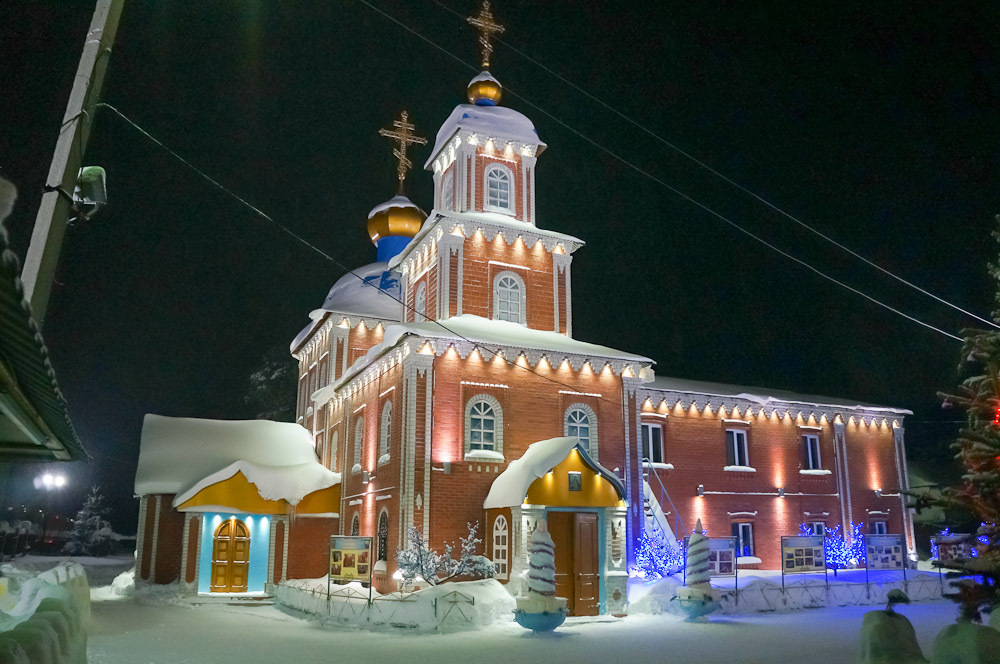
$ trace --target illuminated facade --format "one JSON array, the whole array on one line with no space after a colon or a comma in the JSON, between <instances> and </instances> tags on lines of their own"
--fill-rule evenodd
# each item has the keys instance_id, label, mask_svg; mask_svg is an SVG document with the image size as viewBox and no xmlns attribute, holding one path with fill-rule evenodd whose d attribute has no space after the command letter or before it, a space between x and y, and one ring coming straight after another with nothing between
<instances>
[{"instance_id":1,"label":"illuminated facade","mask_svg":"<svg viewBox=\"0 0 1000 664\"><path fill-rule=\"evenodd\" d=\"M379 262L342 277L290 348L301 365L297 421L313 434L320 462L343 477L337 533L375 536L375 587L381 591L396 589L394 553L406 544L407 528L416 526L434 547L462 537L467 523L479 522L479 534L503 581L517 588L523 579L528 537L536 519L546 517L557 544L557 585L575 613L624 613L627 572L640 528L659 528L680 539L699 517L711 536L739 536L743 566L778 568L778 537L797 533L804 521L818 529L862 521L869 532L901 533L913 552L912 522L898 488L907 486L902 422L908 411L829 399L655 377L652 359L572 339L572 255L584 242L536 225L536 162L546 147L524 115L498 105L502 88L484 71L469 84L469 103L458 106L441 127L425 167L433 173L434 209L391 258L380 250ZM416 212L410 200L398 197L372 211L372 215ZM362 283L382 284L381 292Z\"/></svg>"}]
</instances>

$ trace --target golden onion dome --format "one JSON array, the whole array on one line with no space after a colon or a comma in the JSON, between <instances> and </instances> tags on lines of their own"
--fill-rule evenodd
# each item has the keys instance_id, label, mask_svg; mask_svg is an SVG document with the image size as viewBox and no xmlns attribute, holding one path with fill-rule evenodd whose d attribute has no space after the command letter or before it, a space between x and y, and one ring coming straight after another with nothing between
<instances>
[{"instance_id":1,"label":"golden onion dome","mask_svg":"<svg viewBox=\"0 0 1000 664\"><path fill-rule=\"evenodd\" d=\"M483 71L471 80L467 89L467 96L470 103L478 105L495 106L499 104L502 93L502 86L497 79L492 76L488 71Z\"/></svg>"},{"instance_id":2,"label":"golden onion dome","mask_svg":"<svg viewBox=\"0 0 1000 664\"><path fill-rule=\"evenodd\" d=\"M369 213L367 225L369 235L373 243L377 244L381 238L392 236L412 238L418 233L426 216L414 203L404 196L399 195L377 206Z\"/></svg>"}]
</instances>

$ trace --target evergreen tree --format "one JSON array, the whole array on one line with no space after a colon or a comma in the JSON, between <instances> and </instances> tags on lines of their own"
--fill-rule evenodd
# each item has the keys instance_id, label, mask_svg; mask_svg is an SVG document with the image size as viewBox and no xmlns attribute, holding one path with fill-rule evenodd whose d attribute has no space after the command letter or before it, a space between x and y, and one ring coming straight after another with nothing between
<instances>
[{"instance_id":1,"label":"evergreen tree","mask_svg":"<svg viewBox=\"0 0 1000 664\"><path fill-rule=\"evenodd\" d=\"M69 539L63 549L63 553L70 555L105 556L110 553L110 548L112 531L109 523L106 518L110 514L110 509L104 505L104 497L98 486L94 486L88 495L81 510L77 514Z\"/></svg>"},{"instance_id":2,"label":"evergreen tree","mask_svg":"<svg viewBox=\"0 0 1000 664\"><path fill-rule=\"evenodd\" d=\"M965 329L959 371L968 375L954 394L939 393L947 406L957 406L965 411L966 422L952 446L964 470L961 486L945 489L936 503L942 507L961 507L982 523L975 537L977 556L947 563L949 567L977 577L953 583L957 591L949 596L961 605L964 618L978 621L980 608L990 610L1000 604L1000 511L1000 329ZM992 319L1000 325L1000 260L988 265L989 273L995 283L996 292L994 298L998 308L992 314ZM1000 243L1000 231L993 231L993 237ZM918 509L929 501L918 499Z\"/></svg>"},{"instance_id":3,"label":"evergreen tree","mask_svg":"<svg viewBox=\"0 0 1000 664\"><path fill-rule=\"evenodd\" d=\"M287 348L271 347L263 355L259 368L250 375L244 402L256 411L254 416L258 419L266 419L289 422L294 421L296 392L298 378L297 365L289 355Z\"/></svg>"}]
</instances>

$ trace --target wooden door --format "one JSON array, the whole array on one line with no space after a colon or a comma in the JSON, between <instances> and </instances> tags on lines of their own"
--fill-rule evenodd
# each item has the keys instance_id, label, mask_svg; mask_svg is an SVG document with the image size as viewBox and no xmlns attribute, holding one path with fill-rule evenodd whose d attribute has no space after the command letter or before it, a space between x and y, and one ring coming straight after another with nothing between
<instances>
[{"instance_id":1,"label":"wooden door","mask_svg":"<svg viewBox=\"0 0 1000 664\"><path fill-rule=\"evenodd\" d=\"M232 518L222 523L216 530L213 541L212 564L210 587L210 592L246 592L248 588L248 579L250 540L249 531L243 521Z\"/></svg>"},{"instance_id":2,"label":"wooden door","mask_svg":"<svg viewBox=\"0 0 1000 664\"><path fill-rule=\"evenodd\" d=\"M570 615L575 615L574 610L575 600L574 545L574 512L548 512L547 517L548 530L554 542L555 576L556 596L567 598L567 608Z\"/></svg>"},{"instance_id":3,"label":"wooden door","mask_svg":"<svg viewBox=\"0 0 1000 664\"><path fill-rule=\"evenodd\" d=\"M581 616L599 615L599 595L600 581L598 563L598 514L577 511L574 515L574 592L574 609L570 614Z\"/></svg>"}]
</instances>

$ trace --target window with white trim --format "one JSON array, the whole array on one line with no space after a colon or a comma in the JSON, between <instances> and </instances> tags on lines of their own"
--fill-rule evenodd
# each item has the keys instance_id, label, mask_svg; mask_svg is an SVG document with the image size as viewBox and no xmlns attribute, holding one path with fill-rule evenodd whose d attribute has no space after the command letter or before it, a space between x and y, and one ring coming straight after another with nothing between
<instances>
[{"instance_id":1,"label":"window with white trim","mask_svg":"<svg viewBox=\"0 0 1000 664\"><path fill-rule=\"evenodd\" d=\"M387 511L383 509L379 517L377 533L377 560L387 562L389 553L388 548L389 520Z\"/></svg>"},{"instance_id":2,"label":"window with white trim","mask_svg":"<svg viewBox=\"0 0 1000 664\"><path fill-rule=\"evenodd\" d=\"M732 536L736 538L737 556L754 556L753 528L751 523L747 522L738 522L732 524Z\"/></svg>"},{"instance_id":3,"label":"window with white trim","mask_svg":"<svg viewBox=\"0 0 1000 664\"><path fill-rule=\"evenodd\" d=\"M662 426L660 423L641 423L642 435L642 450L643 460L655 463L664 463L663 439Z\"/></svg>"},{"instance_id":4,"label":"window with white trim","mask_svg":"<svg viewBox=\"0 0 1000 664\"><path fill-rule=\"evenodd\" d=\"M508 547L509 533L507 520L503 515L499 515L494 522L493 535L493 562L496 568L496 578L506 579L508 570Z\"/></svg>"},{"instance_id":5,"label":"window with white trim","mask_svg":"<svg viewBox=\"0 0 1000 664\"><path fill-rule=\"evenodd\" d=\"M453 171L450 170L444 174L442 181L442 188L441 199L442 209L447 210L454 210L454 182Z\"/></svg>"},{"instance_id":6,"label":"window with white trim","mask_svg":"<svg viewBox=\"0 0 1000 664\"><path fill-rule=\"evenodd\" d=\"M387 401L384 406L381 417L380 428L379 462L384 462L383 459L387 460L390 453L391 437L392 405L392 401Z\"/></svg>"},{"instance_id":7,"label":"window with white trim","mask_svg":"<svg viewBox=\"0 0 1000 664\"><path fill-rule=\"evenodd\" d=\"M826 526L825 522L821 521L814 521L807 523L810 529L813 536L825 536L826 532Z\"/></svg>"},{"instance_id":8,"label":"window with white trim","mask_svg":"<svg viewBox=\"0 0 1000 664\"><path fill-rule=\"evenodd\" d=\"M360 466L362 459L362 449L364 433L364 416L359 416L356 421L354 436L353 455L353 465L352 472L356 472L360 470Z\"/></svg>"},{"instance_id":9,"label":"window with white trim","mask_svg":"<svg viewBox=\"0 0 1000 664\"><path fill-rule=\"evenodd\" d=\"M503 422L502 411L499 401L490 395L482 394L470 398L465 408L465 429L466 439L465 450L467 455L496 456L502 458Z\"/></svg>"},{"instance_id":10,"label":"window with white trim","mask_svg":"<svg viewBox=\"0 0 1000 664\"><path fill-rule=\"evenodd\" d=\"M426 312L426 282L420 282L416 289L414 309L415 311L415 322L422 322L427 319Z\"/></svg>"},{"instance_id":11,"label":"window with white trim","mask_svg":"<svg viewBox=\"0 0 1000 664\"><path fill-rule=\"evenodd\" d=\"M330 468L335 470L337 472L338 465L337 465L339 453L338 447L339 443L339 431L335 431L331 434L330 441Z\"/></svg>"},{"instance_id":12,"label":"window with white trim","mask_svg":"<svg viewBox=\"0 0 1000 664\"><path fill-rule=\"evenodd\" d=\"M872 521L872 534L879 535L883 535L888 534L887 522L883 520L877 521Z\"/></svg>"},{"instance_id":13,"label":"window with white trim","mask_svg":"<svg viewBox=\"0 0 1000 664\"><path fill-rule=\"evenodd\" d=\"M513 214L514 189L513 184L513 173L505 166L495 163L487 166L484 176L484 210L507 214Z\"/></svg>"},{"instance_id":14,"label":"window with white trim","mask_svg":"<svg viewBox=\"0 0 1000 664\"><path fill-rule=\"evenodd\" d=\"M596 460L598 447L597 442L597 421L596 416L592 408L584 404L572 404L567 410L564 417L564 436L578 438L583 448L590 456Z\"/></svg>"},{"instance_id":15,"label":"window with white trim","mask_svg":"<svg viewBox=\"0 0 1000 664\"><path fill-rule=\"evenodd\" d=\"M726 439L726 466L740 466L749 467L747 436L747 431L740 429L729 429L725 431Z\"/></svg>"},{"instance_id":16,"label":"window with white trim","mask_svg":"<svg viewBox=\"0 0 1000 664\"><path fill-rule=\"evenodd\" d=\"M804 468L808 470L820 470L822 467L820 452L819 437L813 434L802 435L804 457L803 458Z\"/></svg>"},{"instance_id":17,"label":"window with white trim","mask_svg":"<svg viewBox=\"0 0 1000 664\"><path fill-rule=\"evenodd\" d=\"M515 272L505 271L497 274L494 279L493 290L493 319L507 321L526 325L526 291L523 278Z\"/></svg>"}]
</instances>

